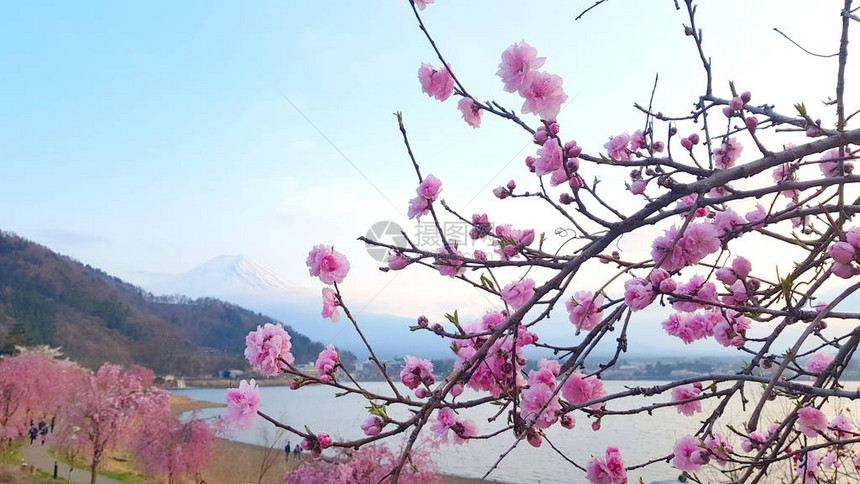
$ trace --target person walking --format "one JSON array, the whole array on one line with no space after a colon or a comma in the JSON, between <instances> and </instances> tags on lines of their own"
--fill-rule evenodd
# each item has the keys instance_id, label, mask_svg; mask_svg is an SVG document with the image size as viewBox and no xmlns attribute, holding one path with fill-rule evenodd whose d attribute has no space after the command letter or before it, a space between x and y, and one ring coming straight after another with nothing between
<instances>
[{"instance_id":1,"label":"person walking","mask_svg":"<svg viewBox=\"0 0 860 484\"><path fill-rule=\"evenodd\" d=\"M32 422L28 432L30 439L30 445L32 445L38 434L38 428Z\"/></svg>"},{"instance_id":2,"label":"person walking","mask_svg":"<svg viewBox=\"0 0 860 484\"><path fill-rule=\"evenodd\" d=\"M286 462L287 464L289 461L289 460L291 449L291 444L288 440L284 448L285 452L285 456Z\"/></svg>"},{"instance_id":3,"label":"person walking","mask_svg":"<svg viewBox=\"0 0 860 484\"><path fill-rule=\"evenodd\" d=\"M302 448L299 443L294 448L294 452L296 459L300 461L301 460Z\"/></svg>"}]
</instances>

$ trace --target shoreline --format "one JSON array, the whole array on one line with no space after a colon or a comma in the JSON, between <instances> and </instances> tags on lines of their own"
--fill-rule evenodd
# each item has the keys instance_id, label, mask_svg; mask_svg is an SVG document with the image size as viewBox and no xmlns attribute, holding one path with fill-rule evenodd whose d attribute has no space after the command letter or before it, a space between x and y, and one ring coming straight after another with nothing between
<instances>
[{"instance_id":1,"label":"shoreline","mask_svg":"<svg viewBox=\"0 0 860 484\"><path fill-rule=\"evenodd\" d=\"M234 484L238 482L256 482L260 477L260 484L283 484L284 474L296 468L299 462L291 454L289 462L285 462L283 449L250 444L217 437L212 453L212 462L201 474L209 484ZM185 395L171 394L170 401L171 414L177 416L185 412L209 408L224 408L227 404L195 400ZM505 484L502 481L488 480L443 474L439 474L444 484L466 484L489 483ZM309 460L310 456L306 454L299 461Z\"/></svg>"}]
</instances>

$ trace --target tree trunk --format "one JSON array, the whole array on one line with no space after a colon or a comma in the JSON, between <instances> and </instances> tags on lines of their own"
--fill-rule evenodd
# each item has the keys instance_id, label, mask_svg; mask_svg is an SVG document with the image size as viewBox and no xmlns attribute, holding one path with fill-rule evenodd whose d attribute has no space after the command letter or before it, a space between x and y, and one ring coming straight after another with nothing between
<instances>
[{"instance_id":1,"label":"tree trunk","mask_svg":"<svg viewBox=\"0 0 860 484\"><path fill-rule=\"evenodd\" d=\"M91 473L90 484L96 484L97 476L97 469L100 462L100 456L96 457L94 457L91 466Z\"/></svg>"}]
</instances>

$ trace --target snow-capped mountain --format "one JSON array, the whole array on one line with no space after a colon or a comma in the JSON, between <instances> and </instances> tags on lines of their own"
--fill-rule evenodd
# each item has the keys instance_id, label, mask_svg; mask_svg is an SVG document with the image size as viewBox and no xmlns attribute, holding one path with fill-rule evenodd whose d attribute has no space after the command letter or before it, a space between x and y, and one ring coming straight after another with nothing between
<instances>
[{"instance_id":1,"label":"snow-capped mountain","mask_svg":"<svg viewBox=\"0 0 860 484\"><path fill-rule=\"evenodd\" d=\"M203 297L212 297L229 300L237 298L244 299L248 296L277 299L283 297L295 296L302 291L299 287L283 278L271 270L245 256L237 255L223 255L212 259L188 271L151 285L148 289L156 295L166 295L179 294L194 298Z\"/></svg>"}]
</instances>

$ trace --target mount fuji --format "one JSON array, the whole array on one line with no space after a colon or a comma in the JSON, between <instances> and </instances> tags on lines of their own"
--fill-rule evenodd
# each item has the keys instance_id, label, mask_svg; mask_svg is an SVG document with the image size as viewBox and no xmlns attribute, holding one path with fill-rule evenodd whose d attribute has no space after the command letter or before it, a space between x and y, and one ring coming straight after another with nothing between
<instances>
[{"instance_id":1,"label":"mount fuji","mask_svg":"<svg viewBox=\"0 0 860 484\"><path fill-rule=\"evenodd\" d=\"M321 317L322 303L320 293L293 284L269 269L247 257L238 255L224 255L212 259L188 271L148 285L147 290L157 295L181 295L193 298L207 297L220 299L269 316L289 325L313 340L348 350L360 357L368 355L366 348L349 321L341 313L341 320L336 323ZM408 354L419 354L425 357L450 357L451 351L440 338L428 332L410 332L409 326L415 323L399 316L363 313L359 319L360 327L380 358L388 359L402 357Z\"/></svg>"},{"instance_id":2,"label":"mount fuji","mask_svg":"<svg viewBox=\"0 0 860 484\"><path fill-rule=\"evenodd\" d=\"M197 267L154 284L149 288L154 294L165 295L179 294L193 298L212 297L240 304L249 298L257 299L262 298L268 299L295 298L301 293L306 297L310 297L310 293L302 289L246 256L236 255L222 255L214 258Z\"/></svg>"}]
</instances>

